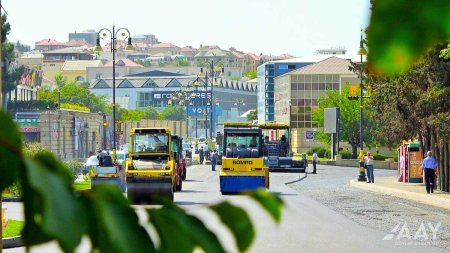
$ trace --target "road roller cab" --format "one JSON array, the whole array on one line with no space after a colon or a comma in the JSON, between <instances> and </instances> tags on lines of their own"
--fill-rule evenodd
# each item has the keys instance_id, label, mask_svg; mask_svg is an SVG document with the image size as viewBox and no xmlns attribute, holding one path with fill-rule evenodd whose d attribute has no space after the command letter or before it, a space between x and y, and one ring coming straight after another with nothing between
<instances>
[{"instance_id":1,"label":"road roller cab","mask_svg":"<svg viewBox=\"0 0 450 253\"><path fill-rule=\"evenodd\" d=\"M173 155L170 129L164 128L132 128L130 136L130 142L129 157L125 164L126 179L127 185L127 197L134 203L160 201L163 197L173 202L174 193L176 185L176 181L175 160Z\"/></svg>"},{"instance_id":2,"label":"road roller cab","mask_svg":"<svg viewBox=\"0 0 450 253\"><path fill-rule=\"evenodd\" d=\"M101 151L97 156L99 160L99 164L91 167L89 174L90 174L92 187L94 189L97 185L106 183L107 184L111 184L119 186L124 191L123 172L121 166L115 162L114 162L110 153L105 151Z\"/></svg>"},{"instance_id":3,"label":"road roller cab","mask_svg":"<svg viewBox=\"0 0 450 253\"><path fill-rule=\"evenodd\" d=\"M262 130L256 126L255 127L246 123L232 123L224 122L224 128L222 162L220 173L220 190L222 194L234 193L238 193L265 187L269 188L269 169L264 167L263 151L262 146Z\"/></svg>"}]
</instances>

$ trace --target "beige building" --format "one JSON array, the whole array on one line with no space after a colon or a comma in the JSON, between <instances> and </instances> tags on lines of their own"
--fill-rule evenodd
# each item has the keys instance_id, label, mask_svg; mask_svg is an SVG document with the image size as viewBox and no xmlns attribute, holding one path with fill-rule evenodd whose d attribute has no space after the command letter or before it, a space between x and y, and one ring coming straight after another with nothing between
<instances>
[{"instance_id":1,"label":"beige building","mask_svg":"<svg viewBox=\"0 0 450 253\"><path fill-rule=\"evenodd\" d=\"M320 97L326 96L328 90L340 90L346 85L359 85L359 79L357 75L348 69L351 61L335 57L331 57L324 60L304 67L275 78L275 121L281 123L289 123L291 127L292 148L294 152L305 152L310 148L316 146L321 145L312 138L312 133L318 130L318 124L312 118L312 111L318 107L318 101Z\"/></svg>"},{"instance_id":2,"label":"beige building","mask_svg":"<svg viewBox=\"0 0 450 253\"><path fill-rule=\"evenodd\" d=\"M61 74L64 78L65 80L70 81L75 81L79 83L87 82L87 71L86 71L88 67L99 67L103 66L103 64L101 60L66 60L62 66L61 69Z\"/></svg>"}]
</instances>

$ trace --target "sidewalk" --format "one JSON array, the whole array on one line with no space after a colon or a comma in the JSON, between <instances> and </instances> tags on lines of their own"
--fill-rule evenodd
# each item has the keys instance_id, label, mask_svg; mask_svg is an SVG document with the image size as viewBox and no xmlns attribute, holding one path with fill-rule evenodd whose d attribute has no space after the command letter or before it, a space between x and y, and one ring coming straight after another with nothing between
<instances>
[{"instance_id":1,"label":"sidewalk","mask_svg":"<svg viewBox=\"0 0 450 253\"><path fill-rule=\"evenodd\" d=\"M398 182L396 177L379 177L375 179L375 183L360 182L356 180L351 180L349 184L353 187L389 195L410 200L425 204L434 206L450 210L450 194L442 191L436 190L431 194L427 194L426 192L424 183L406 183Z\"/></svg>"}]
</instances>

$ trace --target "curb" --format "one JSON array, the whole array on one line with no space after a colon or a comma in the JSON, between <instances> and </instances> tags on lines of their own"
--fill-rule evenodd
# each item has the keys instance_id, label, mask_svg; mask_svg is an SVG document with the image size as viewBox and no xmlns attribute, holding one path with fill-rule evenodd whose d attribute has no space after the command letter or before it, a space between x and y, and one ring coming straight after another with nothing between
<instances>
[{"instance_id":1,"label":"curb","mask_svg":"<svg viewBox=\"0 0 450 253\"><path fill-rule=\"evenodd\" d=\"M351 180L349 184L353 187L361 189L389 195L401 198L410 200L424 204L433 206L445 209L450 210L450 199L442 198L434 194L420 194L404 190L397 189L378 185L374 184L368 184L365 182L359 182L355 180Z\"/></svg>"},{"instance_id":2,"label":"curb","mask_svg":"<svg viewBox=\"0 0 450 253\"><path fill-rule=\"evenodd\" d=\"M17 236L15 237L7 238L3 238L2 241L3 245L3 249L14 248L19 247L23 247L24 245L21 239L21 236Z\"/></svg>"},{"instance_id":3,"label":"curb","mask_svg":"<svg viewBox=\"0 0 450 253\"><path fill-rule=\"evenodd\" d=\"M22 199L19 197L3 197L2 200L2 202L22 202Z\"/></svg>"}]
</instances>

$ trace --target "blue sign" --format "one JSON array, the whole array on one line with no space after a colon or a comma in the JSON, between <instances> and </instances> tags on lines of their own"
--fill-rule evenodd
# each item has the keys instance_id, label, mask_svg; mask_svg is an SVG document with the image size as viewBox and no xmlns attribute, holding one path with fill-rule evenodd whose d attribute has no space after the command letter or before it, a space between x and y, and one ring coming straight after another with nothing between
<instances>
[{"instance_id":1,"label":"blue sign","mask_svg":"<svg viewBox=\"0 0 450 253\"><path fill-rule=\"evenodd\" d=\"M190 105L186 107L187 111L187 115L190 117L200 117L205 116L206 112L207 113L209 117L210 115L211 110L210 106L200 105L196 106L194 105ZM222 108L219 106L214 106L214 111L213 113L215 117L222 114Z\"/></svg>"},{"instance_id":2,"label":"blue sign","mask_svg":"<svg viewBox=\"0 0 450 253\"><path fill-rule=\"evenodd\" d=\"M315 139L314 136L314 132L312 131L306 131L306 140L314 140Z\"/></svg>"}]
</instances>

